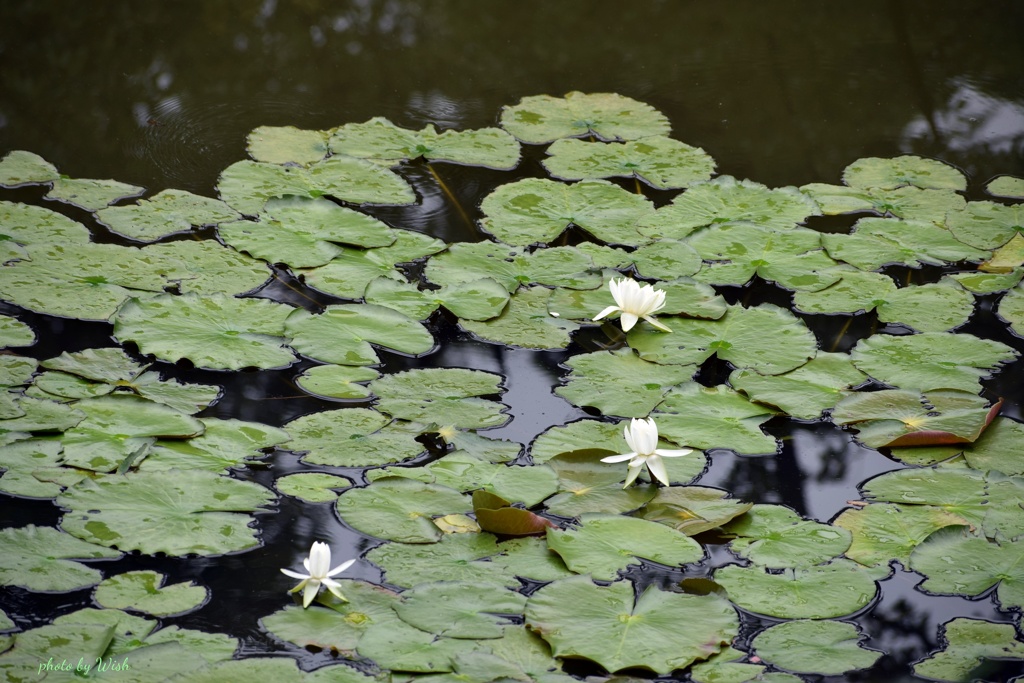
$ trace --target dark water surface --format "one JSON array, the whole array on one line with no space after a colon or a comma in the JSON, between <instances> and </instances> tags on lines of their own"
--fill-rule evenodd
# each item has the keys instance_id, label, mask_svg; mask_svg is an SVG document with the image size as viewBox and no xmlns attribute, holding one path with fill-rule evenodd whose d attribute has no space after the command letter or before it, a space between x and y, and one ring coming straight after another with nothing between
<instances>
[{"instance_id":1,"label":"dark water surface","mask_svg":"<svg viewBox=\"0 0 1024 683\"><path fill-rule=\"evenodd\" d=\"M503 3L397 0L195 1L187 2L0 2L0 156L13 149L34 151L74 178L112 178L146 187L149 194L171 187L213 197L218 172L245 156L245 134L260 124L322 129L383 115L402 127L477 128L496 124L501 106L541 93L617 92L651 104L669 117L673 137L706 150L718 162L718 172L775 186L838 182L843 168L857 158L912 153L944 160L968 174L968 199L980 198L982 185L998 174L1024 175L1024 4L1017 2L644 2L522 1ZM112 573L147 567L212 588L210 604L171 623L242 637L244 655L286 650L313 668L329 659L274 642L255 622L286 604L279 567L294 566L313 540L326 540L349 557L377 544L339 524L330 504L309 505L284 497L273 513L257 515L264 547L234 557L167 559L136 556L94 565ZM828 521L859 496L858 483L901 466L829 423L776 419L766 426L784 445L777 457L751 458L715 450L700 484L724 488L746 501L786 504L807 517ZM442 348L419 361L383 354L385 372L424 366L477 368L503 374L512 422L488 434L527 444L546 428L588 415L551 392L564 374L564 353L511 350L473 340L442 318L431 323ZM921 576L897 569L875 604L853 618L886 655L871 670L829 680L911 681L910 664L936 648L938 626L957 615L1016 622L1016 615L996 610L992 600L928 596L914 589ZM302 365L275 372L224 373L186 370L158 362L154 367L184 380L225 385L225 396L204 414L276 424L337 405L305 396L292 383ZM450 242L482 238L437 188L426 169L412 164L403 171L422 197L420 205L371 211L393 225L422 231ZM111 343L109 325L59 320L0 304L0 313L16 314L36 329L41 342L22 353L40 358ZM497 184L540 173L538 149L524 149L524 163L508 174L443 164L436 167L471 219L479 216L477 202ZM47 623L56 615L91 604L91 590L49 596L3 587L0 605L23 629ZM61 512L51 504L0 496L0 525L56 524ZM986 383L988 397L1007 396L1003 414L1021 420L1024 362L1018 360ZM976 315L964 329L1024 349L991 311L995 297L980 297ZM712 559L687 572L644 571L644 580L669 584L736 560L712 544ZM765 284L723 292L728 299L789 304L789 294ZM300 469L297 456L277 452L252 478L269 486L275 475ZM845 317L810 316L807 320L824 348L841 335ZM874 326L871 316L857 316L835 350L847 351ZM380 582L380 571L364 560L348 576ZM41 191L0 190L0 199L38 201ZM744 615L744 635L750 636L771 621ZM699 380L725 381L727 368L707 366ZM985 680L1008 680L1020 668L998 666ZM49 204L81 221L88 214ZM919 282L938 280L939 273L921 272Z\"/></svg>"}]
</instances>

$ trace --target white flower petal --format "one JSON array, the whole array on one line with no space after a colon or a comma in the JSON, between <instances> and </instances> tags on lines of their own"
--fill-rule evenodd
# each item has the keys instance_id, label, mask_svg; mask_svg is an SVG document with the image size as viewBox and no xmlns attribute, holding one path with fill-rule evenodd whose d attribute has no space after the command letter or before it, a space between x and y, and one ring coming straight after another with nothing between
<instances>
[{"instance_id":1,"label":"white flower petal","mask_svg":"<svg viewBox=\"0 0 1024 683\"><path fill-rule=\"evenodd\" d=\"M669 478L664 463L658 455L652 455L647 458L646 464L648 469L654 478L655 478L666 486L670 485Z\"/></svg>"},{"instance_id":2,"label":"white flower petal","mask_svg":"<svg viewBox=\"0 0 1024 683\"><path fill-rule=\"evenodd\" d=\"M636 314L628 310L623 310L620 318L623 332L628 332L638 322L639 318Z\"/></svg>"},{"instance_id":3,"label":"white flower petal","mask_svg":"<svg viewBox=\"0 0 1024 683\"><path fill-rule=\"evenodd\" d=\"M283 568L279 570L286 575L293 578L304 580L311 577L307 574L303 574L287 569Z\"/></svg>"},{"instance_id":4,"label":"white flower petal","mask_svg":"<svg viewBox=\"0 0 1024 683\"><path fill-rule=\"evenodd\" d=\"M658 445L658 429L656 424L653 419L638 419L634 418L632 422L632 430L635 449L639 454L648 455L653 454Z\"/></svg>"},{"instance_id":5,"label":"white flower petal","mask_svg":"<svg viewBox=\"0 0 1024 683\"><path fill-rule=\"evenodd\" d=\"M641 471L643 467L636 467L630 466L629 468L627 477L623 488L630 486L634 482Z\"/></svg>"},{"instance_id":6,"label":"white flower petal","mask_svg":"<svg viewBox=\"0 0 1024 683\"><path fill-rule=\"evenodd\" d=\"M655 327L665 332L672 332L672 330L668 327L651 316L647 315L642 318Z\"/></svg>"},{"instance_id":7,"label":"white flower petal","mask_svg":"<svg viewBox=\"0 0 1024 683\"><path fill-rule=\"evenodd\" d=\"M630 460L636 456L636 452L629 452L631 453L621 454L601 458L601 462L612 463L622 462Z\"/></svg>"},{"instance_id":8,"label":"white flower petal","mask_svg":"<svg viewBox=\"0 0 1024 683\"><path fill-rule=\"evenodd\" d=\"M320 586L320 582L312 578L305 587L303 594L303 608L307 608L311 603L319 591Z\"/></svg>"},{"instance_id":9,"label":"white flower petal","mask_svg":"<svg viewBox=\"0 0 1024 683\"><path fill-rule=\"evenodd\" d=\"M594 321L597 321L614 312L623 310L617 306L609 306L601 311L598 315L591 319Z\"/></svg>"},{"instance_id":10,"label":"white flower petal","mask_svg":"<svg viewBox=\"0 0 1024 683\"><path fill-rule=\"evenodd\" d=\"M686 448L686 449L673 450L663 449L656 449L654 454L664 457L681 457L689 454L693 452L693 449Z\"/></svg>"}]
</instances>

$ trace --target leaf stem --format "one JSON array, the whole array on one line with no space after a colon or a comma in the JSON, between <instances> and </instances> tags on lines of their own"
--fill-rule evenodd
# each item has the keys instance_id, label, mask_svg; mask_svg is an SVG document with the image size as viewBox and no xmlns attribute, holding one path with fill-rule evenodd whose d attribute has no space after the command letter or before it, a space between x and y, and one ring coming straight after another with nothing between
<instances>
[{"instance_id":1,"label":"leaf stem","mask_svg":"<svg viewBox=\"0 0 1024 683\"><path fill-rule=\"evenodd\" d=\"M438 184L442 191L449 200L454 205L469 228L474 229L475 226L457 198L436 171L430 162L427 162L426 165L434 179Z\"/></svg>"},{"instance_id":2,"label":"leaf stem","mask_svg":"<svg viewBox=\"0 0 1024 683\"><path fill-rule=\"evenodd\" d=\"M640 181L638 177L634 175L634 178L636 190L636 194L643 196L644 194Z\"/></svg>"}]
</instances>

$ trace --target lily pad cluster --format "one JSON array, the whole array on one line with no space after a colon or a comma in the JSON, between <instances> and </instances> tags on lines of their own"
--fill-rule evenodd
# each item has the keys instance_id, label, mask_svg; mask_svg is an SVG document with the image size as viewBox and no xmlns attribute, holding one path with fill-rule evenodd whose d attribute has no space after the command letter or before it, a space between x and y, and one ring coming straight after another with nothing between
<instances>
[{"instance_id":1,"label":"lily pad cluster","mask_svg":"<svg viewBox=\"0 0 1024 683\"><path fill-rule=\"evenodd\" d=\"M721 174L707 152L671 138L669 121L653 107L619 94L536 95L502 109L499 127L470 130L405 129L381 117L320 131L262 125L248 136L248 156L222 171L212 198L170 189L136 200L143 190L108 181L71 181L38 156L16 150L0 160L0 186L51 185L45 199L74 203L92 216L83 223L51 208L0 200L0 297L7 302L0 337L4 347L32 347L31 314L104 323L118 346L72 351L44 360L12 353L0 357L1 492L56 502L61 529L31 526L0 531L0 584L30 591L94 590L99 610L80 611L14 634L0 660L0 672L17 672L57 637L94 658L129 656L160 677L175 657L194 666L181 680L223 680L262 667L288 678L413 681L573 681L572 671L689 676L693 681L793 681L793 674L838 675L873 666L880 653L847 618L871 606L896 562L925 576L921 591L992 599L1001 610L1024 608L1020 576L1024 468L1014 456L1024 432L983 383L1021 353L1008 343L956 331L973 319L979 298L1022 337L1024 258L1019 181L1000 177L987 188L993 200L967 201L965 175L940 161L912 157L857 159L842 173L842 184L775 188ZM260 545L260 517L281 497L299 510L330 510L335 523L368 539L361 563L380 572L382 584L342 579L343 600L325 592L310 607L287 603L285 584L265 588L283 604L260 620L273 648L325 650L350 662L303 674L286 661L234 656L236 640L164 626L133 613L167 618L196 609L217 595L150 570L105 574L102 563L130 552L173 558L243 553ZM697 482L717 454L772 458L781 446L765 423L787 419L828 424L907 465L862 484L862 497L833 520L806 519L787 507L746 501ZM452 335L494 347L560 351L562 374L552 392L590 416L548 427L527 445L485 434L511 419L501 395L518 379L467 367L440 367L427 360ZM425 168L450 198L434 167L447 162L510 174L474 206L479 241L451 244L382 219L374 207L416 204L410 169ZM218 386L176 381L178 369L282 372L316 408L292 417L280 429L217 414ZM945 625L945 647L920 661L918 674L957 681L982 657L1021 657L1021 641L995 624L958 619ZM645 416L657 422L665 449L695 449L665 462L668 486L644 477L625 489L626 468L601 459L629 452L622 422ZM592 320L613 301L609 281L634 278L665 294L656 325ZM872 320L871 333L822 338L825 316ZM734 296L738 287L771 282L795 310ZM522 145L545 145L544 177L521 177ZM254 473L264 454L287 449L288 467L259 479ZM816 229L816 217L849 215L848 226L828 233Z\"/></svg>"}]
</instances>

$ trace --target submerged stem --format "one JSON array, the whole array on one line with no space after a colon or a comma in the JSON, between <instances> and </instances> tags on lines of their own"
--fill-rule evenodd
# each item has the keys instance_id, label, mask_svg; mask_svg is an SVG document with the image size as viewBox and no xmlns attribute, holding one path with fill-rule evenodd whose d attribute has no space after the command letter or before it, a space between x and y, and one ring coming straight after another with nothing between
<instances>
[{"instance_id":1,"label":"submerged stem","mask_svg":"<svg viewBox=\"0 0 1024 683\"><path fill-rule=\"evenodd\" d=\"M637 176L634 176L635 186L636 190L636 194L644 195L643 189L639 179Z\"/></svg>"},{"instance_id":2,"label":"submerged stem","mask_svg":"<svg viewBox=\"0 0 1024 683\"><path fill-rule=\"evenodd\" d=\"M287 281L281 278L276 271L272 273L275 280L276 280L295 293L319 307L323 306L320 303L301 290L297 288Z\"/></svg>"},{"instance_id":3,"label":"submerged stem","mask_svg":"<svg viewBox=\"0 0 1024 683\"><path fill-rule=\"evenodd\" d=\"M426 165L435 180L445 195L456 208L468 227L474 228L472 221L456 197L438 174L431 164L427 161Z\"/></svg>"},{"instance_id":4,"label":"submerged stem","mask_svg":"<svg viewBox=\"0 0 1024 683\"><path fill-rule=\"evenodd\" d=\"M836 337L829 350L829 352L835 352L840 342L845 335L849 328L852 322L853 318L852 316L849 316L840 331Z\"/></svg>"}]
</instances>

